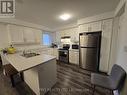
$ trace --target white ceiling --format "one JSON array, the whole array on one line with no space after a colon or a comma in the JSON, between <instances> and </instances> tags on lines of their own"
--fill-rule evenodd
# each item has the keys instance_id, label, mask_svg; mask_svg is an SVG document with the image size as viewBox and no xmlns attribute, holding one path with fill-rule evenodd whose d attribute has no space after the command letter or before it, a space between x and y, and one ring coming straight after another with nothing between
<instances>
[{"instance_id":1,"label":"white ceiling","mask_svg":"<svg viewBox=\"0 0 127 95\"><path fill-rule=\"evenodd\" d=\"M74 23L79 19L82 18L95 15L98 14L110 11L113 11L117 5L119 1L120 0L16 0L16 18L22 20L37 24L38 24L49 27L50 28L56 28L67 24ZM67 21L63 21L59 19L59 15L63 14L61 13L69 13L73 16L72 17L71 19Z\"/></svg>"}]
</instances>

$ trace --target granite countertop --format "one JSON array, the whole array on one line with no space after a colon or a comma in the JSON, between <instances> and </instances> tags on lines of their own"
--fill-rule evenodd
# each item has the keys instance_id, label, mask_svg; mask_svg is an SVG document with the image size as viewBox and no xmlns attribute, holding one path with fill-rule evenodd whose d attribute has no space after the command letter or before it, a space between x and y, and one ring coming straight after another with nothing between
<instances>
[{"instance_id":1,"label":"granite countertop","mask_svg":"<svg viewBox=\"0 0 127 95\"><path fill-rule=\"evenodd\" d=\"M22 54L19 53L15 53L17 54L12 54L4 55L4 56L9 63L19 72L24 71L39 65L47 62L48 61L55 59L57 57L53 56L44 54L42 54L32 57L26 58L20 55Z\"/></svg>"}]
</instances>

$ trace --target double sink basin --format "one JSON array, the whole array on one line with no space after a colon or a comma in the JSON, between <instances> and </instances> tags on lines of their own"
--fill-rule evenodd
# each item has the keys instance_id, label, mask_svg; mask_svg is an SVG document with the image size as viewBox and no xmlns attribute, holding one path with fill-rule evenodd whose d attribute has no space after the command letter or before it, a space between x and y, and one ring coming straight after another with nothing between
<instances>
[{"instance_id":1,"label":"double sink basin","mask_svg":"<svg viewBox=\"0 0 127 95\"><path fill-rule=\"evenodd\" d=\"M26 58L28 58L40 55L39 53L24 53L20 56L22 56Z\"/></svg>"}]
</instances>

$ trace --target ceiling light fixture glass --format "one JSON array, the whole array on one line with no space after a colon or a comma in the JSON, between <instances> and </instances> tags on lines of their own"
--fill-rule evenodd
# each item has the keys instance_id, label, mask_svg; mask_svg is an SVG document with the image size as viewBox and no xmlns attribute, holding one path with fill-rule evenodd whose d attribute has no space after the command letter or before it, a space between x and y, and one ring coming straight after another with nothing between
<instances>
[{"instance_id":1,"label":"ceiling light fixture glass","mask_svg":"<svg viewBox=\"0 0 127 95\"><path fill-rule=\"evenodd\" d=\"M60 16L60 20L61 19L65 21L70 19L71 17L72 16L68 14L64 14Z\"/></svg>"}]
</instances>

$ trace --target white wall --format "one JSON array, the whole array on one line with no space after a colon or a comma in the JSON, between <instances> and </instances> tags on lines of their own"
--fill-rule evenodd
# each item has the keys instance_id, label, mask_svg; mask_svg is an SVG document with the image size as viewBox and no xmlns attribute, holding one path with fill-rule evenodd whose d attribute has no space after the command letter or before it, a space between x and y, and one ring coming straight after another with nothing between
<instances>
[{"instance_id":1,"label":"white wall","mask_svg":"<svg viewBox=\"0 0 127 95\"><path fill-rule=\"evenodd\" d=\"M125 19L125 14L121 16L120 19L120 23L119 21L120 25L120 31L118 33L118 45L117 49L118 47L117 52L117 64L121 65L126 71L127 73L127 58L126 60L127 56L127 50L126 52L125 47L127 47L127 30L126 32L127 28L124 26L127 25L127 22L125 21L126 17Z\"/></svg>"},{"instance_id":2,"label":"white wall","mask_svg":"<svg viewBox=\"0 0 127 95\"><path fill-rule=\"evenodd\" d=\"M110 54L110 60L109 65L110 63L109 67L109 71L108 74L110 74L112 67L116 62L117 53L117 49L118 37L117 39L118 35L119 21L119 17L115 17L113 23L113 30L112 35L111 48L111 54L110 52L111 56Z\"/></svg>"},{"instance_id":3,"label":"white wall","mask_svg":"<svg viewBox=\"0 0 127 95\"><path fill-rule=\"evenodd\" d=\"M118 45L117 50L117 56L116 63L122 66L126 71L127 73L127 50L124 49L127 47L127 5L125 8L125 12L123 16L120 18L120 23L119 21L120 25L120 30L118 34L118 44L117 47Z\"/></svg>"},{"instance_id":4,"label":"white wall","mask_svg":"<svg viewBox=\"0 0 127 95\"><path fill-rule=\"evenodd\" d=\"M117 51L117 55L116 64L117 64L124 68L124 69L127 73L127 3L125 7L125 12L123 16L121 17L120 18L120 23L119 21L120 25L120 31L118 33L118 38ZM127 89L126 91L127 87L127 77L125 83L124 87L121 92L121 95L127 95ZM120 10L124 4L123 3L125 0L121 0L116 10L116 14L115 12L116 16L117 14ZM127 0L126 1L125 4L127 1Z\"/></svg>"},{"instance_id":5,"label":"white wall","mask_svg":"<svg viewBox=\"0 0 127 95\"><path fill-rule=\"evenodd\" d=\"M6 24L2 23L0 23L0 48L3 48L8 46L8 34L6 26Z\"/></svg>"}]
</instances>

